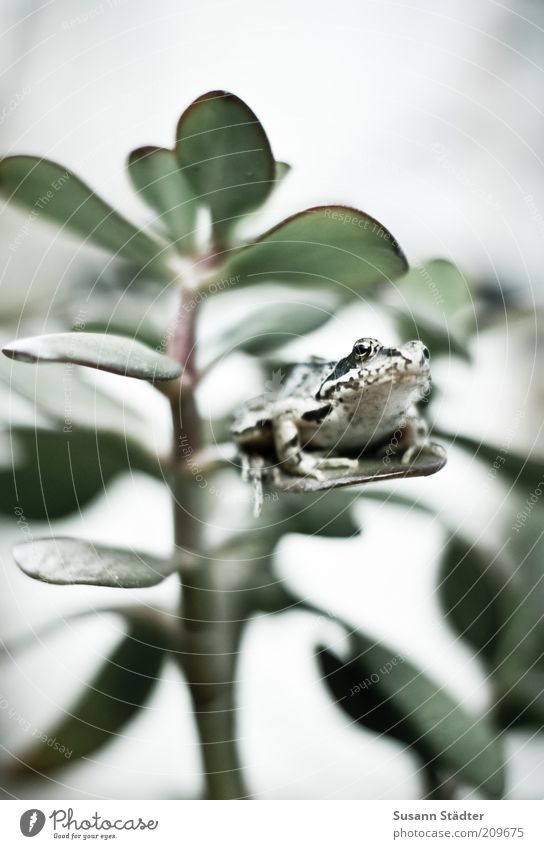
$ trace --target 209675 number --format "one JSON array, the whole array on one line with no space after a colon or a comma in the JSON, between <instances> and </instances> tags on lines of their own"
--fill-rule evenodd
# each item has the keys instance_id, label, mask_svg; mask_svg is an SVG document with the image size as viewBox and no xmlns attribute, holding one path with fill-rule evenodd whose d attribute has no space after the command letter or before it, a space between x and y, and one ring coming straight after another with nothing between
<instances>
[{"instance_id":1,"label":"209675 number","mask_svg":"<svg viewBox=\"0 0 544 849\"><path fill-rule=\"evenodd\" d=\"M500 838L522 838L524 835L524 829L519 827L482 827L479 831L479 837Z\"/></svg>"}]
</instances>

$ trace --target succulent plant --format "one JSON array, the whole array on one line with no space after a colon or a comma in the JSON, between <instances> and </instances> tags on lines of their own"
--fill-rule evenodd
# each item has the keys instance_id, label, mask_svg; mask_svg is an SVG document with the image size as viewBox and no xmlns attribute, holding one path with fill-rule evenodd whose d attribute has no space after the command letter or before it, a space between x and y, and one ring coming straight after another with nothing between
<instances>
[{"instance_id":1,"label":"succulent plant","mask_svg":"<svg viewBox=\"0 0 544 849\"><path fill-rule=\"evenodd\" d=\"M87 506L113 478L131 469L153 477L172 491L176 530L170 559L64 537L24 540L13 551L18 566L33 579L56 584L87 584L125 589L149 587L177 573L182 589L179 617L137 605L120 606L127 633L51 734L81 758L107 743L149 699L168 656L179 664L190 692L202 751L205 798L243 798L251 795L236 742L236 663L247 621L260 611L279 618L293 608L334 622L346 636L340 650L324 638L315 644L315 668L327 693L348 719L372 732L391 736L414 752L426 781L425 794L445 798L463 783L492 798L503 794L503 760L499 730L519 718L532 693L530 685L510 687L519 670L538 661L536 644L508 655L515 620L505 625L522 591L500 571L489 553L449 529L440 582L441 603L452 625L485 660L493 674L498 710L490 717L475 717L414 661L300 597L278 578L273 562L278 543L287 533L346 538L362 532L353 508L363 496L403 503L402 491L385 496L359 484L392 476L373 464L346 489L298 484L299 492L272 493L262 519L240 518L239 526L218 541L208 529L217 477L227 475L227 490L239 470L224 420L203 420L195 397L203 378L233 353L252 359L266 377L288 365L281 352L286 342L324 326L337 309L364 297L379 305L406 339L421 335L434 352L466 358L474 321L469 308L471 293L461 272L442 259L411 270L397 242L383 225L359 210L339 205L318 206L292 215L255 239L243 240L249 222L288 174L289 165L276 161L263 126L248 106L233 94L217 91L198 97L180 117L172 150L148 145L128 155L128 174L133 187L150 209L149 229L142 230L116 211L67 168L35 156L10 156L0 161L0 192L34 217L108 253L116 262L118 281L87 296L85 327L5 343L3 352L14 360L38 364L39 380L30 387L16 370L11 377L11 389L34 400L40 424L12 424L13 468L1 469L0 511L21 521L61 518ZM161 457L129 423L122 401L89 386L81 369L70 371L72 406L68 426L56 372L49 374L47 362L92 368L147 382L156 389L157 405L169 403L172 417L172 451ZM13 772L46 776L67 764L60 751L39 742L20 754ZM249 310L227 299L244 288L255 292L267 282L283 287L284 299L265 309L249 300ZM203 306L219 299L222 321L203 339L199 320ZM538 471L510 453L500 473L517 477L520 467L531 482ZM173 291L178 299L172 316L155 315L154 305ZM457 437L457 446L470 452L483 447ZM485 461L497 455L497 449L484 445ZM529 708L542 721L541 704Z\"/></svg>"}]
</instances>

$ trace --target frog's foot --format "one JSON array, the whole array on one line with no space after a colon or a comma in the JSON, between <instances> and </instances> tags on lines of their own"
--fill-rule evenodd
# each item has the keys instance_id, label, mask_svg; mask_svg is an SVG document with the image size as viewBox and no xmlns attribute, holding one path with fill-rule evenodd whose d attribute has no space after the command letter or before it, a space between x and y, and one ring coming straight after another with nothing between
<instances>
[{"instance_id":1,"label":"frog's foot","mask_svg":"<svg viewBox=\"0 0 544 849\"><path fill-rule=\"evenodd\" d=\"M262 512L264 498L263 493L264 461L263 457L255 454L250 455L242 452L240 456L242 468L242 479L246 482L251 483L253 492L253 512L254 518L259 518Z\"/></svg>"},{"instance_id":2,"label":"frog's foot","mask_svg":"<svg viewBox=\"0 0 544 849\"><path fill-rule=\"evenodd\" d=\"M356 472L359 468L359 463L357 459L344 457L338 456L340 457L322 457L317 460L317 465L318 469L327 470L337 470L346 472Z\"/></svg>"},{"instance_id":3,"label":"frog's foot","mask_svg":"<svg viewBox=\"0 0 544 849\"><path fill-rule=\"evenodd\" d=\"M409 465L423 452L433 455L443 460L446 454L444 447L430 441L428 427L424 419L417 415L411 415L406 418L402 426L403 433L402 438L398 441L396 451L400 452L400 461L402 465Z\"/></svg>"},{"instance_id":4,"label":"frog's foot","mask_svg":"<svg viewBox=\"0 0 544 849\"><path fill-rule=\"evenodd\" d=\"M427 440L417 441L404 451L401 458L401 465L409 465L423 451L440 459L444 459L446 456L446 450L440 445Z\"/></svg>"},{"instance_id":5,"label":"frog's foot","mask_svg":"<svg viewBox=\"0 0 544 849\"><path fill-rule=\"evenodd\" d=\"M324 480L324 476L320 469L320 460L301 450L285 458L281 461L281 466L291 475L299 477L309 477L318 480Z\"/></svg>"},{"instance_id":6,"label":"frog's foot","mask_svg":"<svg viewBox=\"0 0 544 849\"><path fill-rule=\"evenodd\" d=\"M309 477L323 481L324 477L318 466L318 459L302 449L300 437L292 412L284 411L275 417L273 421L274 439L276 451L281 467L289 474L299 477Z\"/></svg>"}]
</instances>

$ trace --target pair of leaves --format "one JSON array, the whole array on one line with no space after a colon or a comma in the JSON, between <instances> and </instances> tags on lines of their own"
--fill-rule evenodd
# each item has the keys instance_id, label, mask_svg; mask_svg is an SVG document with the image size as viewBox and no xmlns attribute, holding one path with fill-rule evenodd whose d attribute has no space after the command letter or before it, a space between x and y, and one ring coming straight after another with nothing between
<instances>
[{"instance_id":1,"label":"pair of leaves","mask_svg":"<svg viewBox=\"0 0 544 849\"><path fill-rule=\"evenodd\" d=\"M129 159L129 171L136 187L166 222L171 234L179 240L194 228L197 205L209 208L216 244L221 250L239 219L261 205L268 197L275 183L288 170L284 163L275 163L265 131L255 115L243 101L228 92L212 91L195 100L181 117L178 126L174 151L148 147L133 152ZM358 292L369 283L398 276L407 269L406 260L391 234L378 222L357 210L348 207L328 206L304 211L286 220L254 242L229 257L219 279L222 286L250 285L265 279L286 283L349 287Z\"/></svg>"},{"instance_id":2,"label":"pair of leaves","mask_svg":"<svg viewBox=\"0 0 544 849\"><path fill-rule=\"evenodd\" d=\"M149 205L158 212L170 238L184 250L193 250L197 207L204 206L210 210L215 235L219 239L244 215L256 208L268 197L276 181L282 177L288 168L282 163L275 163L266 134L258 119L244 102L228 92L208 92L193 102L179 120L174 151L150 146L133 151L128 160L129 175L135 188ZM55 162L30 156L11 156L0 161L0 191L10 200L29 210L33 218L41 217L64 227L99 247L152 271L160 270L161 244L137 228L114 210L71 171Z\"/></svg>"},{"instance_id":3,"label":"pair of leaves","mask_svg":"<svg viewBox=\"0 0 544 849\"><path fill-rule=\"evenodd\" d=\"M24 775L35 773L46 775L88 757L119 735L127 725L145 705L154 689L158 680L164 656L163 636L150 624L140 622L134 624L99 670L75 704L65 712L65 717L48 733L48 739L58 745L49 745L41 741L19 756L13 772Z\"/></svg>"},{"instance_id":4,"label":"pair of leaves","mask_svg":"<svg viewBox=\"0 0 544 849\"><path fill-rule=\"evenodd\" d=\"M210 211L216 248L222 253L232 229L240 217L254 210L267 198L276 181L284 175L287 166L274 161L264 129L250 108L235 96L225 92L210 92L197 99L180 117L174 151L146 147L133 152L129 158L129 173L136 188L162 218L171 237L183 249L191 250L197 206L206 206ZM376 221L358 210L346 207L332 206L309 209L284 221L251 244L228 255L225 268L205 287L208 294L223 287L252 285L262 280L332 288L357 295L372 283L397 277L408 269L403 253L389 232ZM106 250L122 256L153 273L166 273L160 255L163 249L159 243L129 223L67 169L55 163L34 157L14 156L0 160L0 193L29 210L32 216L55 222Z\"/></svg>"},{"instance_id":5,"label":"pair of leaves","mask_svg":"<svg viewBox=\"0 0 544 849\"><path fill-rule=\"evenodd\" d=\"M488 797L500 798L504 791L504 778L500 743L493 729L483 720L470 715L441 687L392 649L358 633L351 635L349 656L344 659L327 647L320 647L317 657L320 672L327 688L340 708L357 723L376 733L390 735L412 749L426 767L438 774L465 782L477 788Z\"/></svg>"},{"instance_id":6,"label":"pair of leaves","mask_svg":"<svg viewBox=\"0 0 544 849\"><path fill-rule=\"evenodd\" d=\"M266 133L258 119L244 102L229 92L211 91L196 99L181 116L177 126L175 146L173 150L148 146L133 151L129 157L129 174L136 189L150 206L158 213L172 240L184 251L194 248L194 235L197 211L201 206L209 211L214 239L217 245L222 245L239 219L261 205L269 195L277 179L277 169Z\"/></svg>"}]
</instances>

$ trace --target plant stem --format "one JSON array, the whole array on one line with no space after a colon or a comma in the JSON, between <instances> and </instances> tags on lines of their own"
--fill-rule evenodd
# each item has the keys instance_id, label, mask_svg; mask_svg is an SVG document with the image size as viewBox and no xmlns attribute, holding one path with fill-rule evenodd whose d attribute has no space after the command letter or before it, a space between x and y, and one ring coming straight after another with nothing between
<instances>
[{"instance_id":1,"label":"plant stem","mask_svg":"<svg viewBox=\"0 0 544 849\"><path fill-rule=\"evenodd\" d=\"M182 595L183 649L182 665L190 687L200 739L206 782L206 799L239 799L248 796L244 783L238 751L236 725L236 709L233 684L235 679L241 625L233 614L229 600L232 594L222 588L218 579L218 568L224 568L224 564L210 562L200 569L191 583L185 582Z\"/></svg>"},{"instance_id":2,"label":"plant stem","mask_svg":"<svg viewBox=\"0 0 544 849\"><path fill-rule=\"evenodd\" d=\"M206 799L229 799L242 798L247 795L242 777L236 742L234 691L233 692L240 626L228 600L237 595L224 590L222 572L215 561L202 556L202 534L205 512L204 492L196 478L194 457L201 448L201 422L194 395L196 379L195 356L195 328L197 304L190 292L183 292L175 330L169 346L169 354L182 364L184 370L178 396L171 399L173 430L173 462L172 491L174 502L175 550L189 552L197 559L198 566L189 570L180 569L182 591L180 612L179 659L191 694L200 744L206 785L204 794Z\"/></svg>"}]
</instances>

